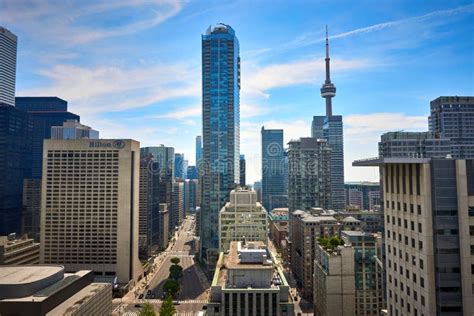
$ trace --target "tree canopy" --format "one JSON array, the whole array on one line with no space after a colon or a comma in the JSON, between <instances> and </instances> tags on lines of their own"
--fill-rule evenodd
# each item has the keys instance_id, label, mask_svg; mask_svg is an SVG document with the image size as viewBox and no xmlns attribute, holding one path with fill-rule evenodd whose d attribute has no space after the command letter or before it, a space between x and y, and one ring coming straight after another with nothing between
<instances>
[{"instance_id":1,"label":"tree canopy","mask_svg":"<svg viewBox=\"0 0 474 316\"><path fill-rule=\"evenodd\" d=\"M160 316L173 316L176 312L176 310L173 304L172 299L170 295L169 294L163 302L160 308L159 313Z\"/></svg>"},{"instance_id":2,"label":"tree canopy","mask_svg":"<svg viewBox=\"0 0 474 316\"><path fill-rule=\"evenodd\" d=\"M340 245L344 245L344 241L338 236L334 236L332 237L319 237L318 240L319 243L323 248L328 249L333 249Z\"/></svg>"},{"instance_id":3,"label":"tree canopy","mask_svg":"<svg viewBox=\"0 0 474 316\"><path fill-rule=\"evenodd\" d=\"M174 258L170 258L172 259L170 260L173 264L178 265L180 263L180 259L177 257L172 257Z\"/></svg>"},{"instance_id":4,"label":"tree canopy","mask_svg":"<svg viewBox=\"0 0 474 316\"><path fill-rule=\"evenodd\" d=\"M168 279L163 286L163 291L168 294L172 296L176 295L179 291L180 290L180 286L178 282L176 280L172 279Z\"/></svg>"},{"instance_id":5,"label":"tree canopy","mask_svg":"<svg viewBox=\"0 0 474 316\"><path fill-rule=\"evenodd\" d=\"M141 310L140 311L139 316L156 316L156 314L153 307L150 303L145 303ZM171 313L170 315L172 315Z\"/></svg>"},{"instance_id":6,"label":"tree canopy","mask_svg":"<svg viewBox=\"0 0 474 316\"><path fill-rule=\"evenodd\" d=\"M183 268L179 265L171 265L169 269L170 274L169 277L175 280L178 280L182 275Z\"/></svg>"}]
</instances>

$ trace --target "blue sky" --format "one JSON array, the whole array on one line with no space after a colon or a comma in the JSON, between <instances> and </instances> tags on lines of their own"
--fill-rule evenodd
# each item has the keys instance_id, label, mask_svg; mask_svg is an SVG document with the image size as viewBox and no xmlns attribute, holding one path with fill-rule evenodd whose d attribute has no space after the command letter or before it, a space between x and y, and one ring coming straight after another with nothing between
<instances>
[{"instance_id":1,"label":"blue sky","mask_svg":"<svg viewBox=\"0 0 474 316\"><path fill-rule=\"evenodd\" d=\"M17 95L54 95L68 100L71 111L81 115L82 122L99 130L102 138L134 138L144 146L163 144L174 147L194 164L194 138L201 133L201 36L209 25L221 22L229 24L235 29L240 42L242 65L241 118L241 152L247 156L247 178L249 183L260 179L260 128L284 128L285 140L310 135L311 116L324 114L324 101L318 93L324 77L324 27L329 25L332 79L337 88L337 94L333 101L335 114L343 114L345 127L345 181L378 179L378 170L350 167L351 160L377 155L377 141L383 132L395 130L426 130L429 101L441 95L474 95L474 4L470 1L237 1L120 0L112 1L46 1L0 0L0 24L18 35Z\"/></svg>"}]
</instances>

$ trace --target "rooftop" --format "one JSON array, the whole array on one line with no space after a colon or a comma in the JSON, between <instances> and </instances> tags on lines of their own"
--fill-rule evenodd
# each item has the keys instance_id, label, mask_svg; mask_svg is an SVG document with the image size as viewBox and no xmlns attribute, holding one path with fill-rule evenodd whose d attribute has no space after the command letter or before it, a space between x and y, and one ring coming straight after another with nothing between
<instances>
[{"instance_id":1,"label":"rooftop","mask_svg":"<svg viewBox=\"0 0 474 316\"><path fill-rule=\"evenodd\" d=\"M401 157L392 157L394 158L386 157L374 157L372 158L362 159L353 161L352 166L361 167L359 166L373 167L377 167L381 165L388 164L421 164L428 163L432 160L429 158L423 158Z\"/></svg>"},{"instance_id":2,"label":"rooftop","mask_svg":"<svg viewBox=\"0 0 474 316\"><path fill-rule=\"evenodd\" d=\"M64 267L60 266L48 265L26 265L24 266L0 266L0 286L5 285L15 284L15 285L32 283L46 279L54 275L63 271Z\"/></svg>"}]
</instances>

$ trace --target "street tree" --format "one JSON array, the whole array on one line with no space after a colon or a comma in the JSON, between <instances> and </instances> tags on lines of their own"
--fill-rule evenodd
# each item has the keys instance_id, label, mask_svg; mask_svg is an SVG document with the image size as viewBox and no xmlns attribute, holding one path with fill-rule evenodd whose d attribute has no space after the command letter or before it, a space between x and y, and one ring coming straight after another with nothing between
<instances>
[{"instance_id":1,"label":"street tree","mask_svg":"<svg viewBox=\"0 0 474 316\"><path fill-rule=\"evenodd\" d=\"M169 269L170 274L169 277L175 280L178 280L182 275L183 268L179 265L171 265Z\"/></svg>"},{"instance_id":2,"label":"street tree","mask_svg":"<svg viewBox=\"0 0 474 316\"><path fill-rule=\"evenodd\" d=\"M163 286L163 291L168 294L172 296L174 296L178 293L180 289L180 285L179 284L176 280L172 279L167 279Z\"/></svg>"},{"instance_id":3,"label":"street tree","mask_svg":"<svg viewBox=\"0 0 474 316\"><path fill-rule=\"evenodd\" d=\"M169 294L163 302L160 308L159 313L160 316L173 316L176 312L176 310L173 304L172 299L170 295Z\"/></svg>"},{"instance_id":4,"label":"street tree","mask_svg":"<svg viewBox=\"0 0 474 316\"><path fill-rule=\"evenodd\" d=\"M149 302L145 303L143 307L140 311L139 316L156 316L156 314L153 307Z\"/></svg>"},{"instance_id":5,"label":"street tree","mask_svg":"<svg viewBox=\"0 0 474 316\"><path fill-rule=\"evenodd\" d=\"M176 265L178 265L180 263L180 259L177 257L173 257L172 259L171 257L171 261L170 259L171 263L172 263Z\"/></svg>"}]
</instances>

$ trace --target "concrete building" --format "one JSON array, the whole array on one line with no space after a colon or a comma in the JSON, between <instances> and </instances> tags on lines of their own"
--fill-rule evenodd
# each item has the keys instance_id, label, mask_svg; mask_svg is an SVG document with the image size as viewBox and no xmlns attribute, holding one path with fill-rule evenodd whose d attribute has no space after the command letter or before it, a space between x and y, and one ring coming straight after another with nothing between
<instances>
[{"instance_id":1,"label":"concrete building","mask_svg":"<svg viewBox=\"0 0 474 316\"><path fill-rule=\"evenodd\" d=\"M288 228L289 227L288 222L288 208L277 208L272 210L272 212L268 214L268 224L270 235L270 237L274 244L277 249L282 253L284 253L287 247L288 233L289 233Z\"/></svg>"},{"instance_id":2,"label":"concrete building","mask_svg":"<svg viewBox=\"0 0 474 316\"><path fill-rule=\"evenodd\" d=\"M227 252L232 241L242 241L246 240L267 242L267 213L264 207L257 201L256 192L251 190L240 188L230 191L230 201L221 210L219 214L219 234L220 238L219 245L221 252Z\"/></svg>"},{"instance_id":3,"label":"concrete building","mask_svg":"<svg viewBox=\"0 0 474 316\"><path fill-rule=\"evenodd\" d=\"M13 233L8 236L0 236L0 265L23 265L40 264L40 247L39 243L34 242L34 240L29 238L25 235L20 238L16 238L16 234Z\"/></svg>"},{"instance_id":4,"label":"concrete building","mask_svg":"<svg viewBox=\"0 0 474 316\"><path fill-rule=\"evenodd\" d=\"M96 275L113 280L125 288L136 280L141 273L141 265L138 258L139 186L139 142L132 140L106 139L95 140L46 140L44 145L41 210L41 263L50 264L64 264L66 271L75 271L83 269L92 269Z\"/></svg>"},{"instance_id":5,"label":"concrete building","mask_svg":"<svg viewBox=\"0 0 474 316\"><path fill-rule=\"evenodd\" d=\"M348 188L350 189L346 189L346 206L355 207L360 210L363 209L363 192L355 188Z\"/></svg>"},{"instance_id":6,"label":"concrete building","mask_svg":"<svg viewBox=\"0 0 474 316\"><path fill-rule=\"evenodd\" d=\"M0 103L4 103L13 106L15 105L15 97L16 75L17 47L17 36L5 28L0 25L0 75L2 79L0 81Z\"/></svg>"},{"instance_id":7,"label":"concrete building","mask_svg":"<svg viewBox=\"0 0 474 316\"><path fill-rule=\"evenodd\" d=\"M240 63L239 42L234 30L231 26L223 24L208 27L206 34L202 35L202 81L203 159L204 165L199 167L202 190L200 228L201 247L200 252L201 259L205 261L210 269L214 268L219 255L219 212L229 199L230 191L240 183L240 87Z\"/></svg>"},{"instance_id":8,"label":"concrete building","mask_svg":"<svg viewBox=\"0 0 474 316\"><path fill-rule=\"evenodd\" d=\"M221 252L218 260L211 287L207 312L209 316L222 315L243 315L248 316L271 315L293 316L293 302L289 292L290 287L281 269L273 264L273 256L262 242L232 242L228 254Z\"/></svg>"},{"instance_id":9,"label":"concrete building","mask_svg":"<svg viewBox=\"0 0 474 316\"><path fill-rule=\"evenodd\" d=\"M170 215L171 219L171 225L174 225L174 229L180 225L183 221L185 212L184 205L184 180L181 179L173 183L173 191L172 196L171 211Z\"/></svg>"},{"instance_id":10,"label":"concrete building","mask_svg":"<svg viewBox=\"0 0 474 316\"><path fill-rule=\"evenodd\" d=\"M62 126L53 126L51 132L51 139L99 139L99 132L95 130L88 126L82 124L75 120L69 119L63 122Z\"/></svg>"},{"instance_id":11,"label":"concrete building","mask_svg":"<svg viewBox=\"0 0 474 316\"><path fill-rule=\"evenodd\" d=\"M384 212L380 211L356 210L358 211L350 211L340 212L338 215L345 217L351 217L356 219L360 222L361 226L361 230L367 233L380 233L384 231L384 218L383 213Z\"/></svg>"},{"instance_id":12,"label":"concrete building","mask_svg":"<svg viewBox=\"0 0 474 316\"><path fill-rule=\"evenodd\" d=\"M84 270L73 273L65 273L64 267L51 265L46 266L40 265L33 266L10 266L0 267L0 314L7 316L69 315L74 316L109 315L112 310L112 285L107 283L93 283L94 277L93 271Z\"/></svg>"},{"instance_id":13,"label":"concrete building","mask_svg":"<svg viewBox=\"0 0 474 316\"><path fill-rule=\"evenodd\" d=\"M37 242L39 242L40 236L40 220L41 198L41 179L24 179L23 184L22 208L21 219L21 233L22 235L26 234Z\"/></svg>"},{"instance_id":14,"label":"concrete building","mask_svg":"<svg viewBox=\"0 0 474 316\"><path fill-rule=\"evenodd\" d=\"M317 243L315 250L314 271L314 286L313 293L314 297L313 302L315 316L351 316L356 315L355 263L354 260L354 248L347 246L338 246L333 249L326 249Z\"/></svg>"},{"instance_id":15,"label":"concrete building","mask_svg":"<svg viewBox=\"0 0 474 316\"><path fill-rule=\"evenodd\" d=\"M346 182L344 185L345 194L345 198L346 208L350 205L354 206L354 205L358 206L359 210L374 210L380 208L380 182Z\"/></svg>"},{"instance_id":16,"label":"concrete building","mask_svg":"<svg viewBox=\"0 0 474 316\"><path fill-rule=\"evenodd\" d=\"M298 140L293 140L289 142L288 158L289 163L288 206L290 212L301 210L306 211L313 207L329 208L331 200L331 184L330 169L331 171L330 149L326 141L314 138L301 138Z\"/></svg>"},{"instance_id":17,"label":"concrete building","mask_svg":"<svg viewBox=\"0 0 474 316\"><path fill-rule=\"evenodd\" d=\"M160 210L159 211L159 228L158 245L159 250L163 250L167 248L169 241L170 237L169 230L170 232L169 225L169 216L168 205L165 203L160 203L159 206Z\"/></svg>"},{"instance_id":18,"label":"concrete building","mask_svg":"<svg viewBox=\"0 0 474 316\"><path fill-rule=\"evenodd\" d=\"M341 225L333 216L320 216L314 215L308 212L298 210L290 213L290 252L290 259L291 267L299 287L301 288L302 296L311 301L313 298L313 282L314 256L318 237L327 237L339 235Z\"/></svg>"},{"instance_id":19,"label":"concrete building","mask_svg":"<svg viewBox=\"0 0 474 316\"><path fill-rule=\"evenodd\" d=\"M285 151L283 145L283 129L266 129L262 125L261 132L261 154L262 160L261 164L262 184L262 203L265 208L270 211L275 208L287 207L287 192L285 189Z\"/></svg>"}]
</instances>

